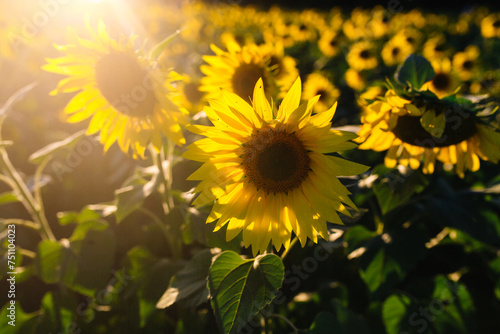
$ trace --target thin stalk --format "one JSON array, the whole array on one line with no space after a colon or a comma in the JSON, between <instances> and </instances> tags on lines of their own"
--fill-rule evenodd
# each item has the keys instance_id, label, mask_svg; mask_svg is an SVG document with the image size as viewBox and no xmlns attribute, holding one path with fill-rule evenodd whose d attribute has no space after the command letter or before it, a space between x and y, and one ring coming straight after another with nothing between
<instances>
[{"instance_id":1,"label":"thin stalk","mask_svg":"<svg viewBox=\"0 0 500 334\"><path fill-rule=\"evenodd\" d=\"M2 146L0 146L0 170L2 170L10 181L9 183L20 197L19 199L33 219L40 227L42 239L56 240L56 239L43 212L43 209L31 193L24 181L10 161L6 149ZM5 117L0 117L0 142L1 140L1 128Z\"/></svg>"}]
</instances>

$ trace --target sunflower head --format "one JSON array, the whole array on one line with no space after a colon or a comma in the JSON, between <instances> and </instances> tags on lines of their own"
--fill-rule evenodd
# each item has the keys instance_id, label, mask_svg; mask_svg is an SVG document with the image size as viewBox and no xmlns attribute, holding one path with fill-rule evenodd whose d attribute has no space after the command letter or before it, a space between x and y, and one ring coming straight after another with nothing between
<instances>
[{"instance_id":1,"label":"sunflower head","mask_svg":"<svg viewBox=\"0 0 500 334\"><path fill-rule=\"evenodd\" d=\"M500 156L500 133L492 126L486 126L486 122L477 116L478 109L471 102L467 102L462 98L458 98L454 95L441 100L430 91L404 91L391 88L386 92L384 97L374 101L366 107L362 119L362 125L357 142L361 143L359 148L380 151L387 151L385 158L385 165L391 169L397 165L408 166L413 169L417 169L423 164L423 173L434 173L436 161L440 161L448 170L454 168L459 177L463 177L465 170L475 171L479 169L479 158L497 163Z\"/></svg>"},{"instance_id":2,"label":"sunflower head","mask_svg":"<svg viewBox=\"0 0 500 334\"><path fill-rule=\"evenodd\" d=\"M93 39L83 39L70 30L70 44L56 47L66 56L54 59L48 59L48 63L42 67L47 71L68 76L61 80L51 94L78 92L63 109L68 116L68 122L77 122L91 118L86 134L100 133L100 140L106 150L116 141L124 152L131 152L134 157L144 157L145 148L151 143L158 151L162 144L162 137L165 136L179 145L185 143L180 125L186 123L185 114L169 99L173 89L170 83L176 75L172 72L159 71L154 62L136 51L133 46L133 38L124 38L118 41L109 37L103 22L99 22L98 30L94 31L87 20L87 27Z\"/></svg>"},{"instance_id":3,"label":"sunflower head","mask_svg":"<svg viewBox=\"0 0 500 334\"><path fill-rule=\"evenodd\" d=\"M270 241L278 251L283 246L288 248L293 232L304 246L308 238L316 243L318 236L327 237L326 222L341 223L337 211L349 215L348 206L356 208L348 196L349 192L336 178L341 175L355 175L365 171L367 167L325 153L340 152L356 146L348 140L355 138L355 134L331 129L331 120L335 111L335 105L329 109L312 115L312 110L319 99L317 95L301 105L301 81L297 78L277 110L268 102L263 87L263 80L259 79L254 88L252 105L233 93L223 89L218 96L208 99L210 106L205 111L213 126L191 125L189 130L208 137L192 143L183 156L204 164L187 179L201 181L194 191L200 194L192 204L200 206L213 204L207 223L216 221L215 230L227 225L226 240L231 240L242 231L244 247L252 246L253 254L267 250Z\"/></svg>"},{"instance_id":4,"label":"sunflower head","mask_svg":"<svg viewBox=\"0 0 500 334\"><path fill-rule=\"evenodd\" d=\"M202 57L209 65L202 65L200 69L205 75L201 80L201 85L200 90L208 93L209 96L214 96L218 94L220 88L226 89L249 101L252 95L254 86L260 77L268 89L267 93L269 98L281 96L285 90L289 88L294 79L298 74L295 61L292 57L284 55L284 50L282 44L278 43L273 45L269 44L257 45L253 43L247 45L241 46L233 40L228 40L226 46L228 51L223 51L214 45L210 46L216 55Z\"/></svg>"}]
</instances>

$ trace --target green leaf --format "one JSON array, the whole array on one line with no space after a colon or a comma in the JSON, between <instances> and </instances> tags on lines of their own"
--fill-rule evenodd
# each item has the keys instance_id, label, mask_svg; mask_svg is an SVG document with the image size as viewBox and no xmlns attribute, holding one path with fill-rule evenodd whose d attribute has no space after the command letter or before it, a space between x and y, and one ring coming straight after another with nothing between
<instances>
[{"instance_id":1,"label":"green leaf","mask_svg":"<svg viewBox=\"0 0 500 334\"><path fill-rule=\"evenodd\" d=\"M86 207L79 212L75 211L57 212L57 216L60 225L67 225L75 223L78 224L83 223L89 221L97 220L101 217L97 212Z\"/></svg>"},{"instance_id":2,"label":"green leaf","mask_svg":"<svg viewBox=\"0 0 500 334\"><path fill-rule=\"evenodd\" d=\"M209 273L209 269L212 263L212 258L217 253L215 249L207 249L196 254L186 266L186 267L177 273L169 287L158 301L155 307L162 308L166 308L179 301L184 307L196 307L207 301L209 297L209 292L207 286L207 280Z\"/></svg>"},{"instance_id":3,"label":"green leaf","mask_svg":"<svg viewBox=\"0 0 500 334\"><path fill-rule=\"evenodd\" d=\"M117 222L121 222L131 213L139 208L147 197L151 195L156 188L158 179L157 174L149 181L148 181L138 176L134 176L126 182L126 186L115 191L116 203L116 216Z\"/></svg>"},{"instance_id":4,"label":"green leaf","mask_svg":"<svg viewBox=\"0 0 500 334\"><path fill-rule=\"evenodd\" d=\"M401 83L405 85L409 83L413 88L419 89L426 82L432 79L435 75L434 69L428 60L424 57L419 55L411 54L405 60L400 66L397 70L395 74L395 78Z\"/></svg>"},{"instance_id":5,"label":"green leaf","mask_svg":"<svg viewBox=\"0 0 500 334\"><path fill-rule=\"evenodd\" d=\"M37 255L36 260L38 275L45 283L50 284L58 283L61 279L63 270L64 270L63 265L66 254L66 251L61 243L57 241L43 240L38 245Z\"/></svg>"},{"instance_id":6,"label":"green leaf","mask_svg":"<svg viewBox=\"0 0 500 334\"><path fill-rule=\"evenodd\" d=\"M392 295L384 301L382 312L382 316L386 330L388 334L396 334L400 333L402 329L406 329L406 326L409 321L408 307L411 302L407 296L403 295Z\"/></svg>"},{"instance_id":7,"label":"green leaf","mask_svg":"<svg viewBox=\"0 0 500 334\"><path fill-rule=\"evenodd\" d=\"M446 120L445 113L440 113L436 115L436 112L433 110L427 110L420 119L420 123L422 127L426 131L432 136L436 138L441 138L444 133L445 128L446 124Z\"/></svg>"},{"instance_id":8,"label":"green leaf","mask_svg":"<svg viewBox=\"0 0 500 334\"><path fill-rule=\"evenodd\" d=\"M391 211L405 204L410 199L413 194L423 191L429 182L427 177L419 170L409 170L407 174L402 174L396 169L391 170L384 167L374 169L374 173L379 174L379 179L373 186L373 191L379 204L382 214L386 214Z\"/></svg>"},{"instance_id":9,"label":"green leaf","mask_svg":"<svg viewBox=\"0 0 500 334\"><path fill-rule=\"evenodd\" d=\"M36 164L40 163L50 156L52 156L61 150L67 148L73 148L85 135L85 130L82 130L60 141L52 143L33 153L29 158L30 162Z\"/></svg>"},{"instance_id":10,"label":"green leaf","mask_svg":"<svg viewBox=\"0 0 500 334\"><path fill-rule=\"evenodd\" d=\"M76 300L73 292L66 290L61 291L47 292L42 299L41 303L42 303L43 316L39 320L38 331L46 331L50 330L56 333L73 333L76 329L76 324L74 320L76 316L74 311L77 307Z\"/></svg>"},{"instance_id":11,"label":"green leaf","mask_svg":"<svg viewBox=\"0 0 500 334\"><path fill-rule=\"evenodd\" d=\"M10 191L2 193L0 193L0 205L5 204L11 203L18 202L20 201L16 194L14 192Z\"/></svg>"},{"instance_id":12,"label":"green leaf","mask_svg":"<svg viewBox=\"0 0 500 334\"><path fill-rule=\"evenodd\" d=\"M477 316L473 299L471 295L464 284L451 281L443 276L438 276L435 281L435 288L433 298L428 305L429 312L434 316L433 326L438 333L478 333L477 322Z\"/></svg>"},{"instance_id":13,"label":"green leaf","mask_svg":"<svg viewBox=\"0 0 500 334\"><path fill-rule=\"evenodd\" d=\"M167 37L156 45L153 48L150 53L149 58L155 60L156 60L165 49L172 41L176 36L180 34L181 30L178 30L174 32L174 33Z\"/></svg>"},{"instance_id":14,"label":"green leaf","mask_svg":"<svg viewBox=\"0 0 500 334\"><path fill-rule=\"evenodd\" d=\"M0 326L2 334L32 333L32 331L29 331L25 328L28 327L27 323L36 316L36 313L25 313L21 306L18 302L11 298L5 305L2 309L0 313ZM12 307L11 301L15 301ZM15 319L14 323L11 321ZM14 310L11 309L14 308Z\"/></svg>"},{"instance_id":15,"label":"green leaf","mask_svg":"<svg viewBox=\"0 0 500 334\"><path fill-rule=\"evenodd\" d=\"M210 293L212 297L212 305L221 330L225 333L237 333L262 309L272 301L282 284L284 276L284 267L280 258L272 254L263 255L254 259L244 260L236 253L232 251L225 251L215 260L210 269L209 282Z\"/></svg>"},{"instance_id":16,"label":"green leaf","mask_svg":"<svg viewBox=\"0 0 500 334\"><path fill-rule=\"evenodd\" d=\"M116 240L114 233L108 227L105 223L95 221L91 221L80 224L76 227L70 239L70 243L68 255L65 259L65 269L63 279L64 283L69 287L83 294L91 296L95 290L104 288L108 282L115 256Z\"/></svg>"}]
</instances>

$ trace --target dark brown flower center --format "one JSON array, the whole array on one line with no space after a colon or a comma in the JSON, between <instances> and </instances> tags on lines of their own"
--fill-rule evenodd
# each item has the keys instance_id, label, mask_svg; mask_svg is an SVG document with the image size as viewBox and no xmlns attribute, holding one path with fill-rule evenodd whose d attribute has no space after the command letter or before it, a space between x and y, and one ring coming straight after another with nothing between
<instances>
[{"instance_id":1,"label":"dark brown flower center","mask_svg":"<svg viewBox=\"0 0 500 334\"><path fill-rule=\"evenodd\" d=\"M124 114L135 117L145 117L152 114L157 101L154 94L151 77L147 70L140 66L136 58L129 54L116 51L114 51L101 57L97 62L95 66L95 75L97 86L104 97L115 109Z\"/></svg>"},{"instance_id":2,"label":"dark brown flower center","mask_svg":"<svg viewBox=\"0 0 500 334\"><path fill-rule=\"evenodd\" d=\"M253 96L253 92L255 85L259 78L263 77L262 78L264 82L264 86L267 86L265 81L263 68L255 64L241 64L235 71L233 75L232 80L233 92L241 97L247 101Z\"/></svg>"},{"instance_id":3,"label":"dark brown flower center","mask_svg":"<svg viewBox=\"0 0 500 334\"><path fill-rule=\"evenodd\" d=\"M493 24L493 27L498 28L500 28L500 20L496 20Z\"/></svg>"},{"instance_id":4,"label":"dark brown flower center","mask_svg":"<svg viewBox=\"0 0 500 334\"><path fill-rule=\"evenodd\" d=\"M432 82L435 88L440 91L445 91L449 89L451 84L451 79L449 75L441 72L436 74L434 78L433 77Z\"/></svg>"},{"instance_id":5,"label":"dark brown flower center","mask_svg":"<svg viewBox=\"0 0 500 334\"><path fill-rule=\"evenodd\" d=\"M324 102L326 101L328 96L328 92L324 89L319 89L318 91L317 89L317 94L315 95L320 95L319 101Z\"/></svg>"},{"instance_id":6,"label":"dark brown flower center","mask_svg":"<svg viewBox=\"0 0 500 334\"><path fill-rule=\"evenodd\" d=\"M457 108L444 111L446 122L443 135L439 138L433 136L421 126L420 117L406 115L398 117L397 123L392 131L396 137L409 144L417 146L429 148L438 147L444 147L457 144L473 136L478 131L472 115L468 111Z\"/></svg>"},{"instance_id":7,"label":"dark brown flower center","mask_svg":"<svg viewBox=\"0 0 500 334\"><path fill-rule=\"evenodd\" d=\"M370 58L371 56L370 51L368 50L362 50L359 55L361 58L366 59Z\"/></svg>"},{"instance_id":8,"label":"dark brown flower center","mask_svg":"<svg viewBox=\"0 0 500 334\"><path fill-rule=\"evenodd\" d=\"M473 61L469 60L465 60L462 66L465 70L466 70L470 71L473 67L474 65Z\"/></svg>"},{"instance_id":9,"label":"dark brown flower center","mask_svg":"<svg viewBox=\"0 0 500 334\"><path fill-rule=\"evenodd\" d=\"M310 159L308 153L303 144L295 134L277 130L269 127L265 127L256 132L248 142L244 146L244 152L242 156L242 164L246 175L255 185L258 189L262 189L269 193L285 193L299 187L310 171Z\"/></svg>"},{"instance_id":10,"label":"dark brown flower center","mask_svg":"<svg viewBox=\"0 0 500 334\"><path fill-rule=\"evenodd\" d=\"M199 90L199 86L196 83L190 82L184 85L183 91L186 98L190 103L195 104L200 102L203 96L203 93Z\"/></svg>"},{"instance_id":11,"label":"dark brown flower center","mask_svg":"<svg viewBox=\"0 0 500 334\"><path fill-rule=\"evenodd\" d=\"M391 52L392 56L394 56L394 57L398 56L400 52L400 48L398 47L394 47Z\"/></svg>"}]
</instances>

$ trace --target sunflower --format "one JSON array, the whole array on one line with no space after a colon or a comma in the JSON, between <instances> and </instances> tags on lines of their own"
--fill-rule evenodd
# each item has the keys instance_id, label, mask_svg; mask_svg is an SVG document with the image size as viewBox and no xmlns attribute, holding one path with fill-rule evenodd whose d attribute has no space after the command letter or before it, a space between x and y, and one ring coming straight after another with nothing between
<instances>
[{"instance_id":1,"label":"sunflower","mask_svg":"<svg viewBox=\"0 0 500 334\"><path fill-rule=\"evenodd\" d=\"M387 151L384 162L387 167L392 168L398 165L408 166L413 169L418 169L423 163L423 172L429 174L434 173L436 161L440 161L449 167L454 167L459 177L464 177L464 170L477 171L480 166L480 158L497 164L500 158L500 133L483 122L472 112L456 104L452 104L436 98L425 98L417 96L410 98L399 96L391 89L385 93L385 98L373 102L366 107L361 120L363 124L355 141L361 143L359 148L377 151Z\"/></svg>"},{"instance_id":2,"label":"sunflower","mask_svg":"<svg viewBox=\"0 0 500 334\"><path fill-rule=\"evenodd\" d=\"M356 70L369 70L374 68L378 65L378 61L376 57L376 53L374 47L372 43L368 41L361 41L353 44L346 57L348 63L350 67Z\"/></svg>"},{"instance_id":3,"label":"sunflower","mask_svg":"<svg viewBox=\"0 0 500 334\"><path fill-rule=\"evenodd\" d=\"M289 247L293 231L303 247L308 238L317 243L318 236L327 237L326 221L341 224L337 211L349 215L346 205L355 208L347 190L336 177L340 175L354 175L364 172L367 167L325 153L343 151L357 146L348 140L355 138L356 134L331 129L331 120L335 111L335 105L328 110L311 116L314 105L319 101L319 95L300 105L301 91L301 82L299 77L294 83L277 110L273 110L266 97L263 87L263 80L259 79L255 87L251 106L235 94L223 89L217 97L208 100L211 108L207 108L206 114L214 126L193 125L188 128L193 132L208 137L192 143L183 155L187 159L203 162L202 166L187 179L201 181L194 191L200 193L192 205L201 206L214 203L206 223L217 221L215 231L227 225L226 237L229 241L242 232L244 247L252 246L253 253L264 252L271 241L277 250Z\"/></svg>"},{"instance_id":4,"label":"sunflower","mask_svg":"<svg viewBox=\"0 0 500 334\"><path fill-rule=\"evenodd\" d=\"M331 29L324 29L321 34L321 36L318 42L318 47L324 56L328 57L333 57L339 54L340 52L339 37L336 32Z\"/></svg>"},{"instance_id":5,"label":"sunflower","mask_svg":"<svg viewBox=\"0 0 500 334\"><path fill-rule=\"evenodd\" d=\"M43 70L69 76L60 81L50 95L80 91L68 102L64 110L69 115L68 122L79 122L91 117L87 130L88 135L100 132L100 141L104 146L105 152L115 141L126 154L130 150L134 158L144 157L145 148L151 143L159 151L162 145L162 135L166 135L170 140L180 145L185 143L180 124L185 123L185 116L169 98L172 88L169 81L173 75L167 77L155 67L149 59L137 53L132 46L133 38L123 39L118 42L110 37L103 22L99 20L98 31L94 32L86 20L87 29L91 32L93 40L81 39L71 28L69 36L71 44L57 47L60 51L65 52L66 56L54 59L47 59L48 63L43 66Z\"/></svg>"},{"instance_id":6,"label":"sunflower","mask_svg":"<svg viewBox=\"0 0 500 334\"><path fill-rule=\"evenodd\" d=\"M446 57L439 60L435 60L431 61L431 63L435 73L435 76L429 81L422 86L422 89L427 89L434 93L440 98L450 95L456 90L460 83L457 76L454 72L452 68L452 64L449 58Z\"/></svg>"},{"instance_id":7,"label":"sunflower","mask_svg":"<svg viewBox=\"0 0 500 334\"><path fill-rule=\"evenodd\" d=\"M406 39L399 36L395 36L388 41L384 46L381 53L381 56L384 62L388 66L393 66L402 63L405 59L412 51L412 47L406 40Z\"/></svg>"},{"instance_id":8,"label":"sunflower","mask_svg":"<svg viewBox=\"0 0 500 334\"><path fill-rule=\"evenodd\" d=\"M462 52L457 52L453 57L452 64L454 69L462 81L467 81L471 79L473 75L477 68L477 61L479 57L479 48L474 45L470 45Z\"/></svg>"},{"instance_id":9,"label":"sunflower","mask_svg":"<svg viewBox=\"0 0 500 334\"><path fill-rule=\"evenodd\" d=\"M339 90L333 85L329 79L322 74L317 72L315 72L308 75L304 84L303 95L303 99L308 100L313 98L317 95L321 96L320 97L314 109L315 112L321 112L326 110L337 101L340 94Z\"/></svg>"},{"instance_id":10,"label":"sunflower","mask_svg":"<svg viewBox=\"0 0 500 334\"><path fill-rule=\"evenodd\" d=\"M423 48L423 56L430 61L436 60L440 60L448 55L448 48L446 42L446 38L444 34L441 33L429 39L424 43Z\"/></svg>"},{"instance_id":11,"label":"sunflower","mask_svg":"<svg viewBox=\"0 0 500 334\"><path fill-rule=\"evenodd\" d=\"M277 98L280 94L280 90L284 91L289 88L298 72L295 65L295 61L292 57L284 55L284 49L282 45L278 44L273 45L267 44L257 45L253 43L242 47L233 40L228 40L226 52L213 45L210 48L214 51L215 55L211 56L204 56L203 59L209 64L200 66L201 71L206 75L201 80L201 85L200 90L207 93L212 96L218 93L220 88L226 89L247 100L252 96L254 85L260 77L268 88L268 97Z\"/></svg>"},{"instance_id":12,"label":"sunflower","mask_svg":"<svg viewBox=\"0 0 500 334\"><path fill-rule=\"evenodd\" d=\"M345 72L345 80L347 85L353 89L357 91L360 91L364 89L366 85L366 78L364 74L360 71L350 68L348 68Z\"/></svg>"},{"instance_id":13,"label":"sunflower","mask_svg":"<svg viewBox=\"0 0 500 334\"><path fill-rule=\"evenodd\" d=\"M480 25L481 27L481 35L485 38L493 38L495 37L500 38L500 13L493 13L483 18Z\"/></svg>"}]
</instances>

